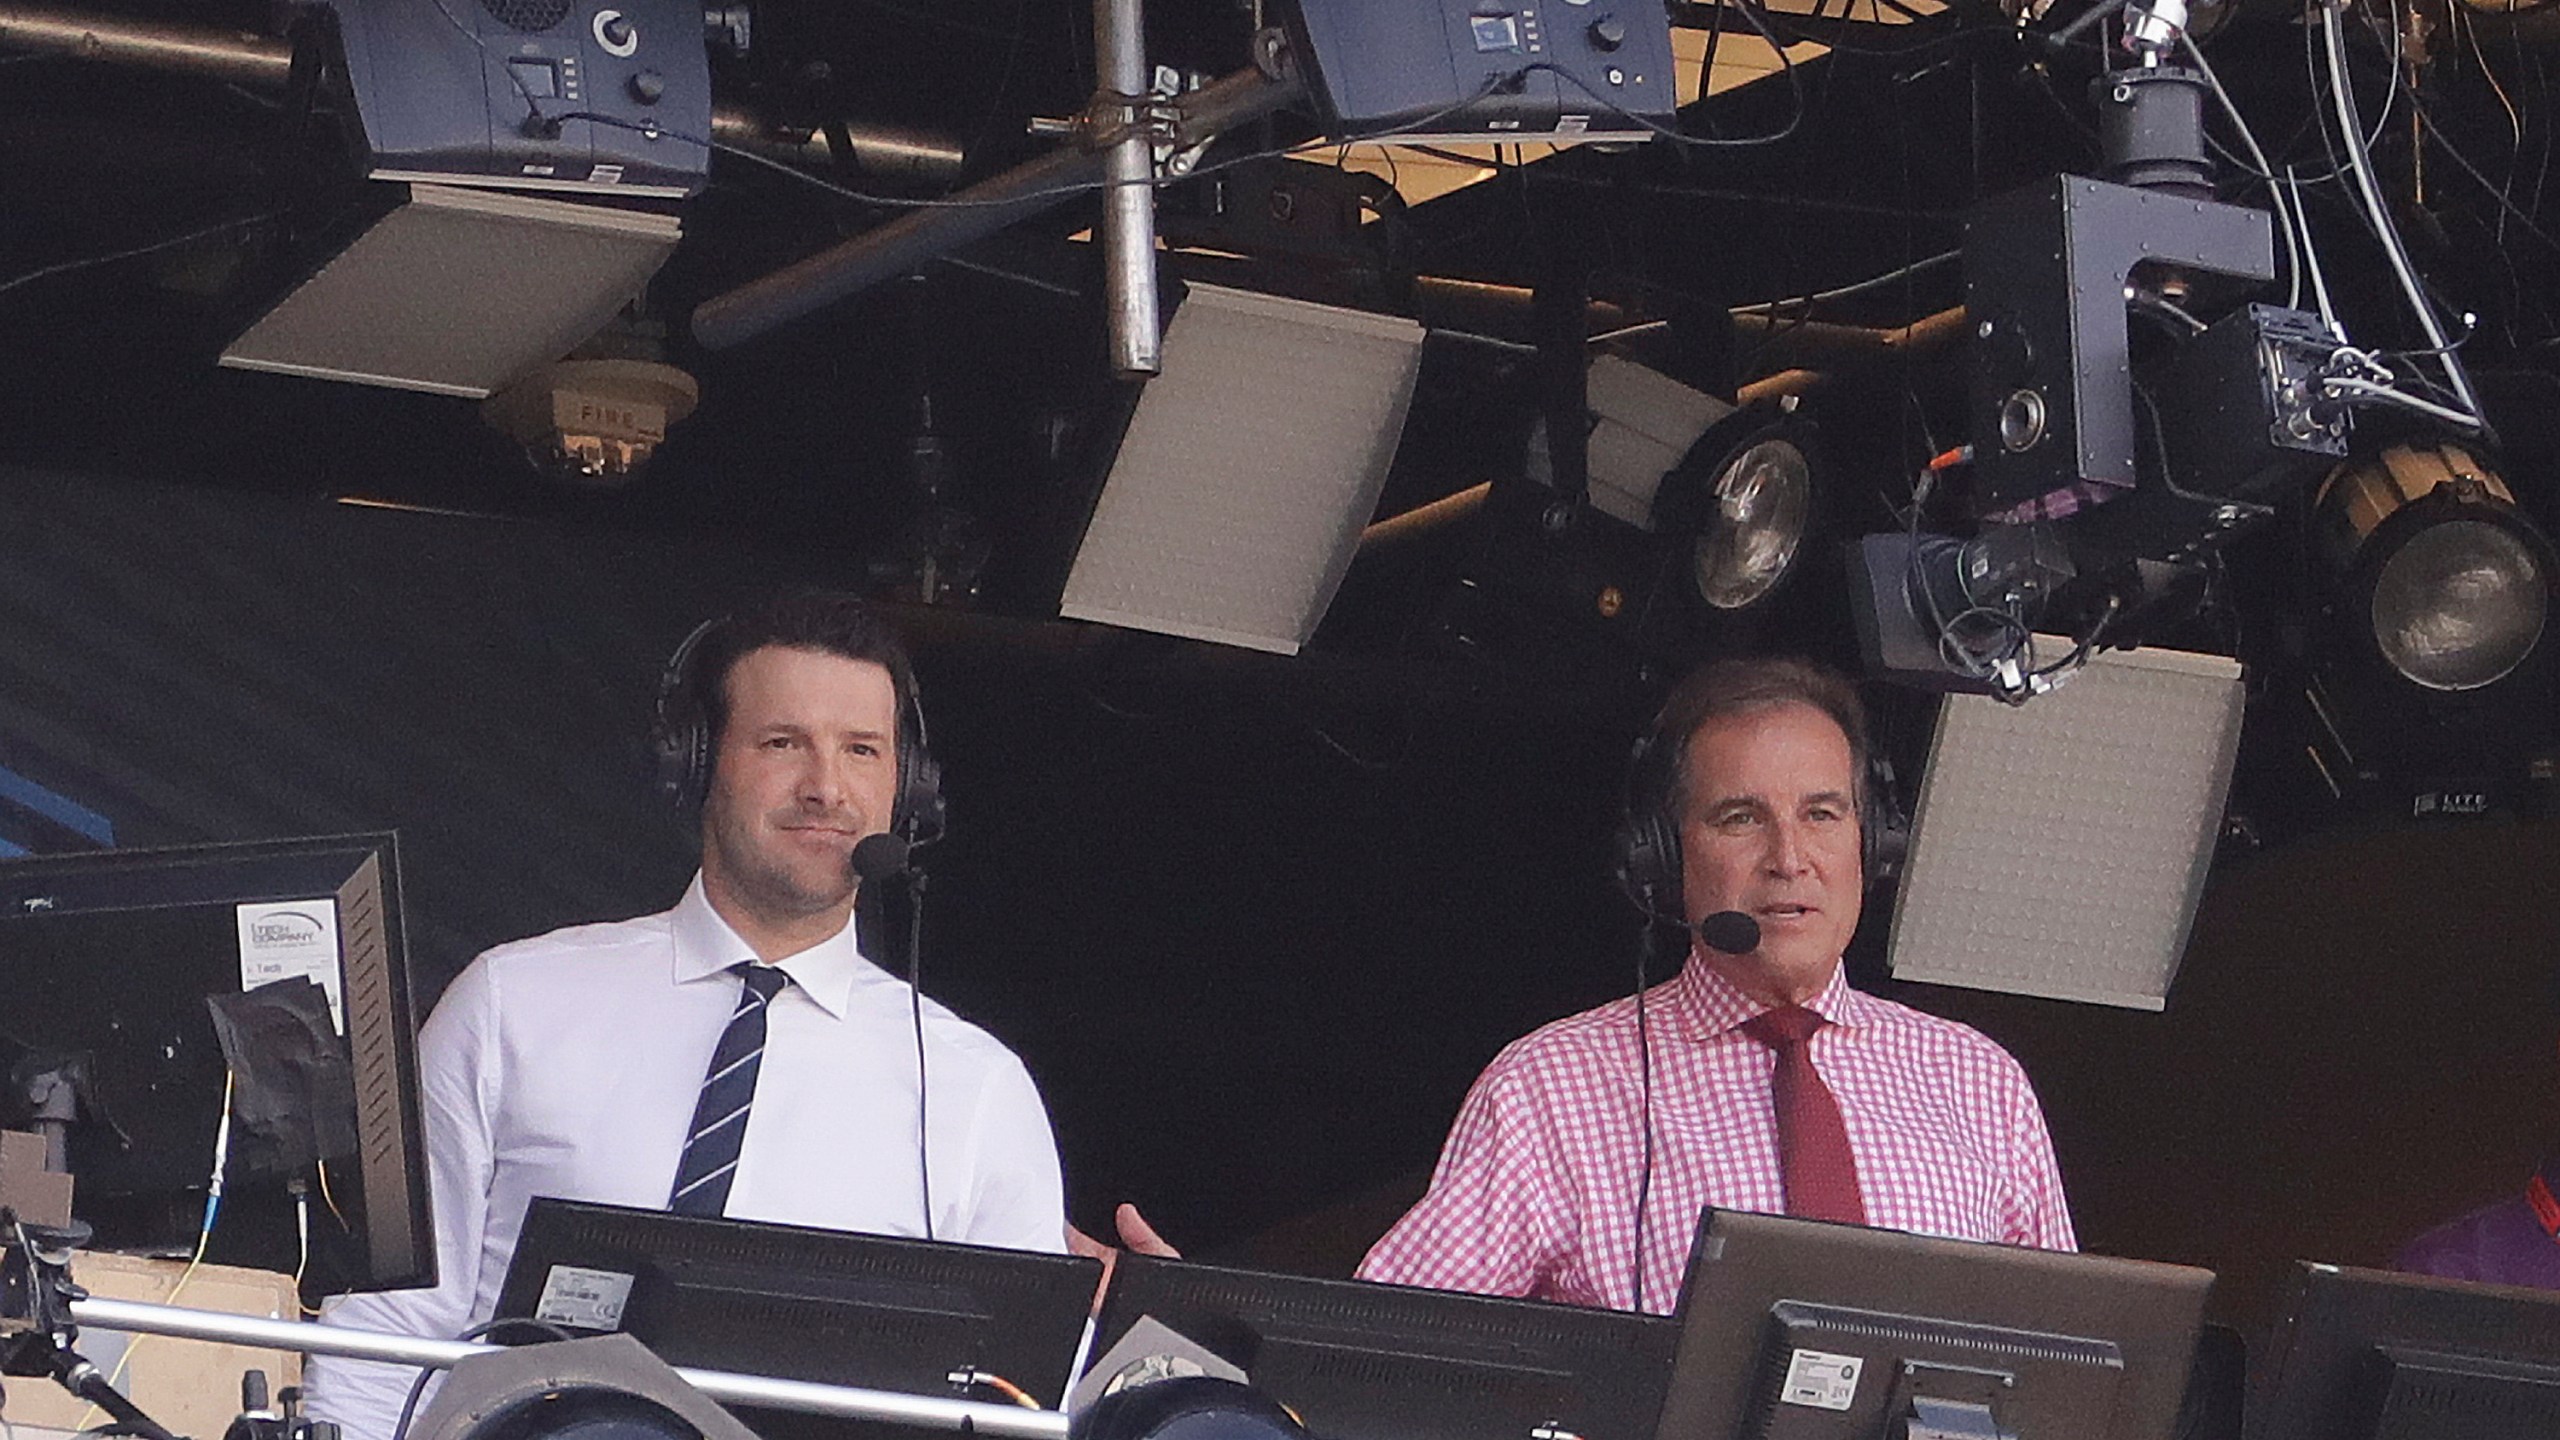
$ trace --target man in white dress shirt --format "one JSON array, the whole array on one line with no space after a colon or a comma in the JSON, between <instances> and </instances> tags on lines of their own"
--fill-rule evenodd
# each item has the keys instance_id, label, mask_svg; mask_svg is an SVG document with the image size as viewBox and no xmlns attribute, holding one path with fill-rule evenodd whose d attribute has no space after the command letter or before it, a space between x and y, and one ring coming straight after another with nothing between
<instances>
[{"instance_id":1,"label":"man in white dress shirt","mask_svg":"<svg viewBox=\"0 0 2560 1440\"><path fill-rule=\"evenodd\" d=\"M702 870L672 911L621 922L572 927L484 952L448 988L420 1033L420 1064L441 1281L434 1289L340 1298L325 1316L334 1325L448 1337L490 1317L529 1199L539 1195L667 1209L699 1119L711 1059L764 965L779 971L742 1128L715 1161L729 1217L1058 1252L1065 1248L1059 1164L1043 1105L1021 1063L993 1038L927 999L921 1009L930 1116L919 1164L918 1043L909 988L858 953L851 916L857 883L849 858L857 841L890 828L920 756L910 670L892 631L847 597L799 594L765 600L699 631L671 668L658 737L699 792ZM388 1440L416 1371L400 1366L315 1358L307 1378L311 1414L339 1422L351 1440Z\"/></svg>"}]
</instances>

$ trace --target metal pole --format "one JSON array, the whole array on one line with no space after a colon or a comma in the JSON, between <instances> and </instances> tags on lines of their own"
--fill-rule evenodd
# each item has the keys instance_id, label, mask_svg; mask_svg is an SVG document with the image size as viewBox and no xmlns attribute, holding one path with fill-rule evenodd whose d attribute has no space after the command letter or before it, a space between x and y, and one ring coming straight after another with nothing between
<instances>
[{"instance_id":1,"label":"metal pole","mask_svg":"<svg viewBox=\"0 0 2560 1440\"><path fill-rule=\"evenodd\" d=\"M714 101L711 138L796 165L822 171L838 160L861 173L919 186L942 186L955 182L965 169L966 155L960 140L940 133L851 117L839 119L847 144L844 154L836 152L831 129L776 125L764 113L743 105Z\"/></svg>"},{"instance_id":2,"label":"metal pole","mask_svg":"<svg viewBox=\"0 0 2560 1440\"><path fill-rule=\"evenodd\" d=\"M219 1314L162 1305L91 1298L70 1304L71 1319L84 1328L170 1336L444 1369L473 1354L499 1348L482 1342L434 1340L298 1322ZM677 1374L715 1401L988 1435L1007 1440L1065 1440L1068 1418L1058 1412L679 1367Z\"/></svg>"},{"instance_id":3,"label":"metal pole","mask_svg":"<svg viewBox=\"0 0 2560 1440\"><path fill-rule=\"evenodd\" d=\"M704 302L695 310L690 326L699 342L716 350L747 341L884 281L910 273L934 259L1085 194L1104 176L1102 156L1070 145L956 192L937 207L921 208ZM1177 143L1188 147L1277 111L1304 95L1303 84L1293 73L1277 80L1253 68L1231 74L1178 100Z\"/></svg>"},{"instance_id":4,"label":"metal pole","mask_svg":"<svg viewBox=\"0 0 2560 1440\"><path fill-rule=\"evenodd\" d=\"M1156 278L1152 135L1142 119L1152 81L1145 53L1142 0L1094 0L1094 20L1098 91L1092 113L1118 129L1118 137L1103 150L1106 180L1101 231L1105 263L1108 331L1112 367L1119 379L1143 378L1160 372L1160 322Z\"/></svg>"},{"instance_id":5,"label":"metal pole","mask_svg":"<svg viewBox=\"0 0 2560 1440\"><path fill-rule=\"evenodd\" d=\"M211 27L122 16L88 14L35 5L0 2L0 49L54 53L100 62L207 76L263 88L281 88L286 82L291 69L292 47L285 41L227 33Z\"/></svg>"}]
</instances>

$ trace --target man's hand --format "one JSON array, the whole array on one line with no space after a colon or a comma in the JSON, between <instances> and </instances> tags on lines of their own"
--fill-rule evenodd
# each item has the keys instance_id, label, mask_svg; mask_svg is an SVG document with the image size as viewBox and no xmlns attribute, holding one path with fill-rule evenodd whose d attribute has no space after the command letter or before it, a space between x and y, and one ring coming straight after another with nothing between
<instances>
[{"instance_id":1,"label":"man's hand","mask_svg":"<svg viewBox=\"0 0 2560 1440\"><path fill-rule=\"evenodd\" d=\"M1122 1246L1139 1254L1165 1258L1180 1258L1179 1251L1161 1237L1133 1204L1121 1203L1115 1210L1114 1221L1121 1248L1093 1239L1071 1223L1065 1226L1067 1246L1071 1253L1101 1260L1103 1272L1093 1300L1093 1308L1098 1311Z\"/></svg>"}]
</instances>

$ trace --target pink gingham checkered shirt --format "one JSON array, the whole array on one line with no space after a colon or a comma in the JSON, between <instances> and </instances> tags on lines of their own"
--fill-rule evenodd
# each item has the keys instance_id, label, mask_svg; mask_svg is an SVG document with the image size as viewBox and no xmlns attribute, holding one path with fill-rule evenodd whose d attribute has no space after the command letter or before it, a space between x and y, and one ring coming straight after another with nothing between
<instances>
[{"instance_id":1,"label":"pink gingham checkered shirt","mask_svg":"<svg viewBox=\"0 0 2560 1440\"><path fill-rule=\"evenodd\" d=\"M1635 1000L1629 997L1551 1024L1508 1046L1477 1080L1460 1111L1426 1196L1374 1246L1359 1269L1362 1279L1628 1309L1635 1305L1633 1262L1642 1138ZM1830 1021L1810 1042L1815 1067L1839 1101L1871 1225L1944 1236L2068 1250L2077 1246L2043 1115L2021 1066L1980 1031L1851 989L1838 971L1809 1007ZM1675 1304L1702 1206L1781 1214L1785 1208L1771 1097L1774 1054L1739 1028L1764 1008L1694 955L1678 977L1647 992L1646 1023L1652 1043L1654 1163L1644 1231L1644 1309L1667 1313Z\"/></svg>"}]
</instances>

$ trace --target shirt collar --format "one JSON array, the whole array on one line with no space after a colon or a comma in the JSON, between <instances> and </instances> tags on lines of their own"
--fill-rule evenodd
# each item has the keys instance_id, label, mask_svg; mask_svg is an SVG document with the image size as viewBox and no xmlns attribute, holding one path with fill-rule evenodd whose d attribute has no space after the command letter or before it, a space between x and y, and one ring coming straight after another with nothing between
<instances>
[{"instance_id":1,"label":"shirt collar","mask_svg":"<svg viewBox=\"0 0 2560 1440\"><path fill-rule=\"evenodd\" d=\"M753 946L739 936L709 903L699 872L672 912L673 978L680 985L724 973L732 966L757 959ZM849 921L837 934L776 964L827 1015L840 1019L846 1014L859 973L874 969L859 951L855 928Z\"/></svg>"},{"instance_id":2,"label":"shirt collar","mask_svg":"<svg viewBox=\"0 0 2560 1440\"><path fill-rule=\"evenodd\" d=\"M1772 1008L1744 994L1694 947L1680 974L1667 986L1679 1035L1700 1042L1730 1032ZM1806 1002L1806 1006L1834 1025L1855 1029L1874 1020L1866 997L1848 985L1843 968L1836 961L1826 985L1819 993Z\"/></svg>"}]
</instances>

